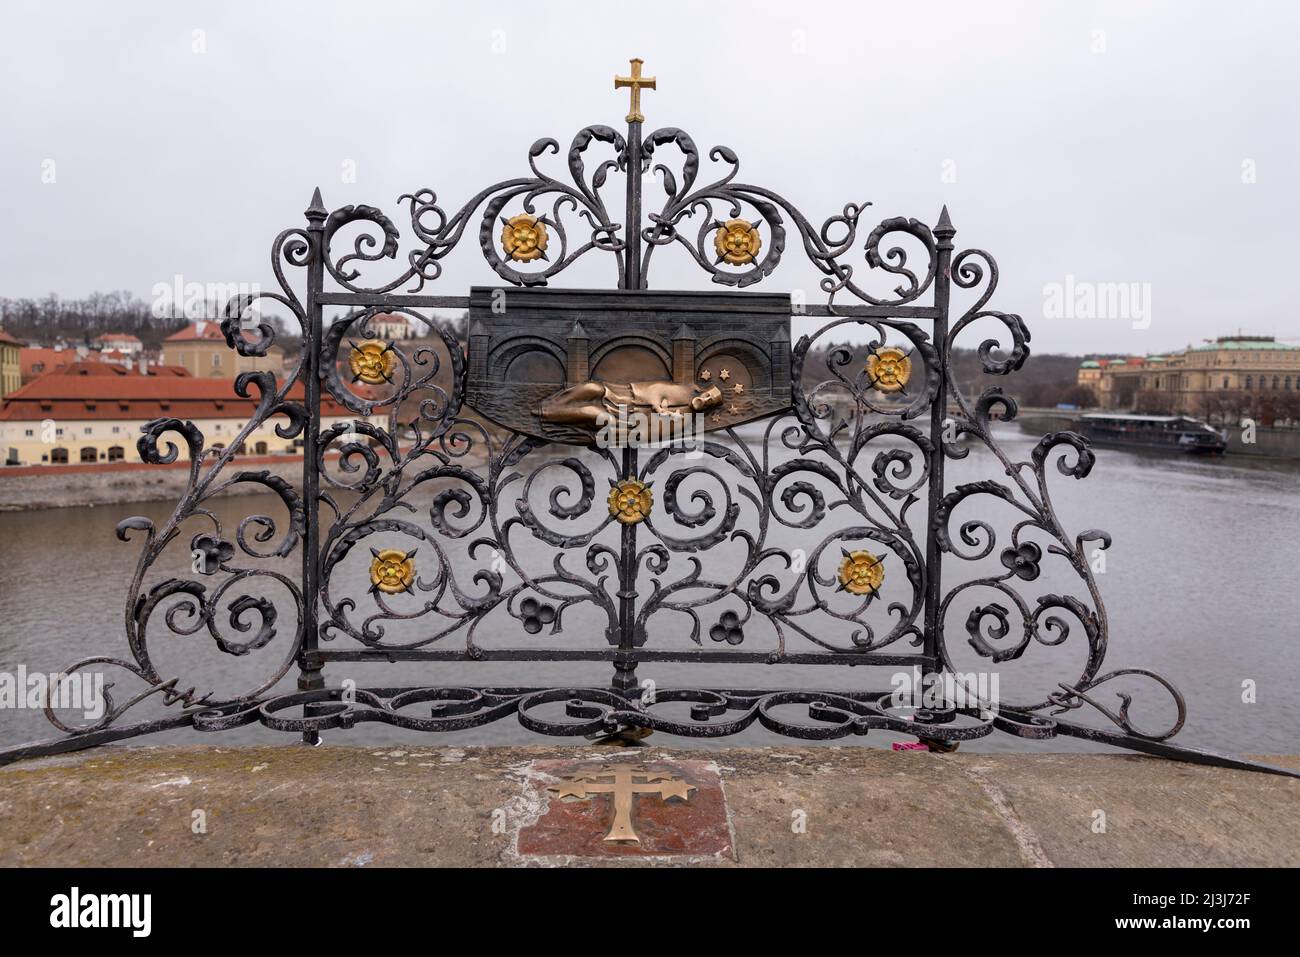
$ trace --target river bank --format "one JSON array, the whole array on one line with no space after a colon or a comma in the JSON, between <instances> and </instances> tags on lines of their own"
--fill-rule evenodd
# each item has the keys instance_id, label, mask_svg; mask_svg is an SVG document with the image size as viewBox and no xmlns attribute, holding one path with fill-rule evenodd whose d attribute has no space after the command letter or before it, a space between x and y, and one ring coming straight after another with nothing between
<instances>
[{"instance_id":1,"label":"river bank","mask_svg":"<svg viewBox=\"0 0 1300 957\"><path fill-rule=\"evenodd\" d=\"M109 506L151 501L178 500L188 486L190 461L183 459L170 465L153 465L142 463L117 463L101 465L29 466L0 470L0 512L82 507ZM265 471L299 485L302 472L301 457L282 456L250 456L238 459L226 468L228 475L240 471ZM224 494L247 494L246 488L235 488Z\"/></svg>"},{"instance_id":2,"label":"river bank","mask_svg":"<svg viewBox=\"0 0 1300 957\"><path fill-rule=\"evenodd\" d=\"M190 461L182 457L177 462L166 465L127 462L96 464L41 465L0 468L0 512L122 505L143 502L176 502L188 487ZM241 471L266 471L301 488L303 461L299 455L240 456L225 467L224 474L229 476ZM476 449L460 460L460 464L473 469L483 463L484 455ZM249 494L248 486L234 486L216 497ZM336 461L337 453L328 457Z\"/></svg>"},{"instance_id":3,"label":"river bank","mask_svg":"<svg viewBox=\"0 0 1300 957\"><path fill-rule=\"evenodd\" d=\"M1295 866L1300 860L1300 780L1121 755L1012 755L900 752L865 747L724 749L710 754L652 747L626 749L564 746L441 748L288 747L114 747L0 768L0 866L519 866L689 863L716 866L1022 866L1026 867ZM631 812L642 846L602 841L612 810L608 794L575 803L552 790L559 765L600 768L616 761L694 777L701 786L670 802L639 795ZM1300 756L1266 759L1300 769ZM716 797L708 790L707 776L719 781Z\"/></svg>"}]
</instances>

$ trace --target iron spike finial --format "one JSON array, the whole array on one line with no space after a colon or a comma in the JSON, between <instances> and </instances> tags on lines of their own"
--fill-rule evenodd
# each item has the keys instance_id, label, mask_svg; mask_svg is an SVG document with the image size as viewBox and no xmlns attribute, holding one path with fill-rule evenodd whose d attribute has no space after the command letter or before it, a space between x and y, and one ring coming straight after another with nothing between
<instances>
[{"instance_id":1,"label":"iron spike finial","mask_svg":"<svg viewBox=\"0 0 1300 957\"><path fill-rule=\"evenodd\" d=\"M942 206L941 213L935 231L937 233L941 231L947 231L951 233L955 233L955 228L952 223L947 205Z\"/></svg>"},{"instance_id":2,"label":"iron spike finial","mask_svg":"<svg viewBox=\"0 0 1300 957\"><path fill-rule=\"evenodd\" d=\"M328 215L328 211L324 205L321 193L320 188L316 187L313 194L310 205L304 214L309 221L314 225L319 225L323 223Z\"/></svg>"},{"instance_id":3,"label":"iron spike finial","mask_svg":"<svg viewBox=\"0 0 1300 957\"><path fill-rule=\"evenodd\" d=\"M955 235L956 229L951 220L946 203L942 208L939 219L933 231L939 241L938 248L943 249L953 249L952 239Z\"/></svg>"}]
</instances>

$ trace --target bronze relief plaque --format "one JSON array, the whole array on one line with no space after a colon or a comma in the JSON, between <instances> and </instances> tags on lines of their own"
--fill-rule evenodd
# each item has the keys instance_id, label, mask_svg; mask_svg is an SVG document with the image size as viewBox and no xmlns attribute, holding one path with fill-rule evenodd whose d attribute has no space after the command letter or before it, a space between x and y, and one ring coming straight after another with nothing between
<instances>
[{"instance_id":1,"label":"bronze relief plaque","mask_svg":"<svg viewBox=\"0 0 1300 957\"><path fill-rule=\"evenodd\" d=\"M567 290L475 287L471 290L467 402L486 418L518 432L559 443L591 445L604 426L624 416L655 417L661 429L689 418L685 432L725 428L785 411L790 405L790 296L732 292L691 292Z\"/></svg>"}]
</instances>

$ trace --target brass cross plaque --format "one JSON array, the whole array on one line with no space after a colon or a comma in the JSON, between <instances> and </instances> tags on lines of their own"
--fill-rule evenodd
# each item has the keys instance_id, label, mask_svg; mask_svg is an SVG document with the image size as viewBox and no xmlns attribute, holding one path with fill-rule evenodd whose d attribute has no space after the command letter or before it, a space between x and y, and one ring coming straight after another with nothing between
<instances>
[{"instance_id":1,"label":"brass cross plaque","mask_svg":"<svg viewBox=\"0 0 1300 957\"><path fill-rule=\"evenodd\" d=\"M614 814L610 829L604 841L641 843L632 825L633 802L637 795L656 796L665 801L675 798L687 801L695 786L667 773L651 771L644 768L625 764L604 766L572 775L565 782L548 787L561 798L587 799L598 794L613 794Z\"/></svg>"},{"instance_id":2,"label":"brass cross plaque","mask_svg":"<svg viewBox=\"0 0 1300 957\"><path fill-rule=\"evenodd\" d=\"M734 844L720 772L712 761L657 757L641 754L616 754L597 759L542 759L530 763L528 789L537 797L548 796L543 813L522 825L515 839L515 848L522 858L544 858L560 863L577 858L646 858L665 861L700 862L735 859Z\"/></svg>"}]
</instances>

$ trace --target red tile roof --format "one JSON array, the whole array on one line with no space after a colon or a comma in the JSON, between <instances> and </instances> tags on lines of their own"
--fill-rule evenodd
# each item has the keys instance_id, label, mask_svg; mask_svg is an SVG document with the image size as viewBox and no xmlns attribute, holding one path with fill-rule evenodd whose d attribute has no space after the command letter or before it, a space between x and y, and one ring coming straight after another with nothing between
<instances>
[{"instance_id":1,"label":"red tile roof","mask_svg":"<svg viewBox=\"0 0 1300 957\"><path fill-rule=\"evenodd\" d=\"M203 341L224 341L224 335L221 330L219 322L215 321L200 321L189 325L181 330L166 337L165 341L173 342L202 340Z\"/></svg>"},{"instance_id":2,"label":"red tile roof","mask_svg":"<svg viewBox=\"0 0 1300 957\"><path fill-rule=\"evenodd\" d=\"M44 374L47 375L83 376L141 376L137 364L133 364L129 367L118 363L88 359L62 365ZM145 375L167 377L189 377L189 372L183 367L150 365Z\"/></svg>"},{"instance_id":3,"label":"red tile roof","mask_svg":"<svg viewBox=\"0 0 1300 957\"><path fill-rule=\"evenodd\" d=\"M218 321L207 320L194 323L179 331L170 335L164 339L164 343L203 342L213 342L225 344L225 337ZM247 341L256 343L259 339L259 334L252 330L242 330L241 335ZM282 348L278 345L271 345L271 349L283 352Z\"/></svg>"},{"instance_id":4,"label":"red tile roof","mask_svg":"<svg viewBox=\"0 0 1300 957\"><path fill-rule=\"evenodd\" d=\"M125 333L110 333L96 337L95 342L114 341L141 342L139 338L131 334Z\"/></svg>"},{"instance_id":5,"label":"red tile roof","mask_svg":"<svg viewBox=\"0 0 1300 957\"><path fill-rule=\"evenodd\" d=\"M0 329L0 342L15 345L23 346L26 344L13 337L4 331Z\"/></svg>"},{"instance_id":6,"label":"red tile roof","mask_svg":"<svg viewBox=\"0 0 1300 957\"><path fill-rule=\"evenodd\" d=\"M17 421L42 420L48 418L76 420L89 419L130 419L143 421L163 417L186 419L218 418L247 419L256 409L256 398L244 399L234 395L234 380L197 378L186 375L162 375L114 374L114 367L101 365L102 373L44 375L7 396L0 410L0 420ZM353 414L330 396L321 396L321 414L328 416L346 417ZM302 402L303 392L300 382L290 392L291 399Z\"/></svg>"},{"instance_id":7,"label":"red tile roof","mask_svg":"<svg viewBox=\"0 0 1300 957\"><path fill-rule=\"evenodd\" d=\"M78 361L76 351L69 349L59 350L43 347L25 347L19 351L20 373L24 380L31 378Z\"/></svg>"}]
</instances>

